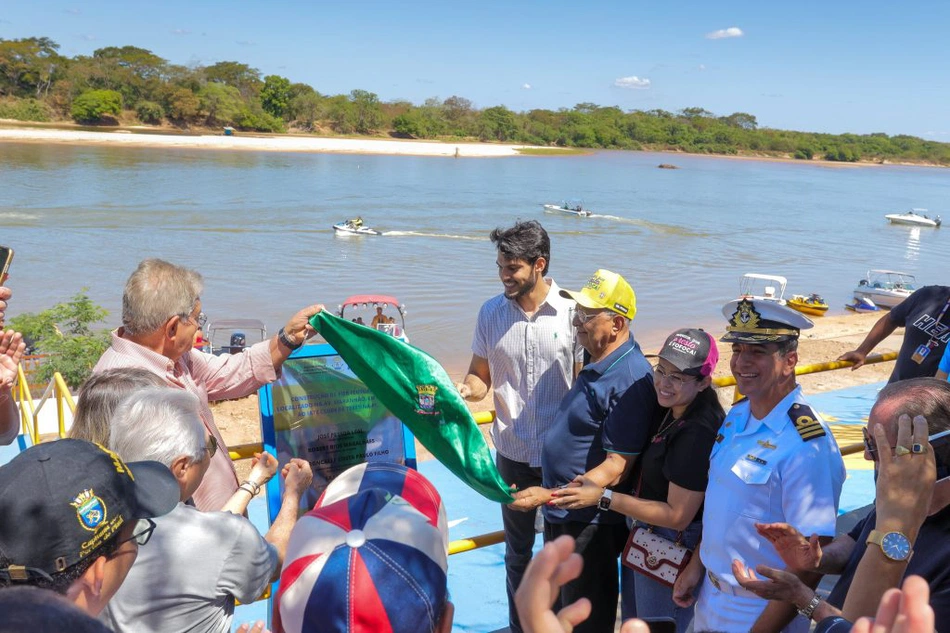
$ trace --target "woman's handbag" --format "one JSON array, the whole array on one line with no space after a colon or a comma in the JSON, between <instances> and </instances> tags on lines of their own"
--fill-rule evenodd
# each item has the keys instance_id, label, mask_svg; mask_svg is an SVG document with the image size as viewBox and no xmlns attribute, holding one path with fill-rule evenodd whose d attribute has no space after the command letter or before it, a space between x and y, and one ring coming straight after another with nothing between
<instances>
[{"instance_id":1,"label":"woman's handbag","mask_svg":"<svg viewBox=\"0 0 950 633\"><path fill-rule=\"evenodd\" d=\"M679 542L680 534L676 543L653 532L652 528L645 528L641 526L637 526L632 529L623 553L622 561L624 565L661 583L672 588L675 580L688 563L693 552Z\"/></svg>"}]
</instances>

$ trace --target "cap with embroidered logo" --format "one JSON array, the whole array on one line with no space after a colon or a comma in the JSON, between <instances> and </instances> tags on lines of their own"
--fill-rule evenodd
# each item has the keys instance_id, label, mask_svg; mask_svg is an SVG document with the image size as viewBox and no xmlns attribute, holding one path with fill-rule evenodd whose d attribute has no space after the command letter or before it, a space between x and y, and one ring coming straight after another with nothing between
<instances>
[{"instance_id":1,"label":"cap with embroidered logo","mask_svg":"<svg viewBox=\"0 0 950 633\"><path fill-rule=\"evenodd\" d=\"M29 447L0 469L0 505L4 517L0 524L0 553L9 563L0 570L0 575L11 581L27 581L38 575L59 573L78 563L116 535L127 523L168 514L179 502L181 492L178 482L165 465L155 461L125 463L114 453L95 444L81 440L62 439Z\"/></svg>"},{"instance_id":2,"label":"cap with embroidered logo","mask_svg":"<svg viewBox=\"0 0 950 633\"><path fill-rule=\"evenodd\" d=\"M619 274L603 269L598 269L588 280L584 287L578 291L561 290L559 295L572 299L584 308L593 309L605 308L633 320L636 313L636 297L633 289L627 281Z\"/></svg>"},{"instance_id":3,"label":"cap with embroidered logo","mask_svg":"<svg viewBox=\"0 0 950 633\"><path fill-rule=\"evenodd\" d=\"M799 312L773 301L755 301L745 298L729 302L723 306L722 313L729 321L726 334L719 341L726 342L757 344L786 341L800 336L800 330L813 328L813 322Z\"/></svg>"}]
</instances>

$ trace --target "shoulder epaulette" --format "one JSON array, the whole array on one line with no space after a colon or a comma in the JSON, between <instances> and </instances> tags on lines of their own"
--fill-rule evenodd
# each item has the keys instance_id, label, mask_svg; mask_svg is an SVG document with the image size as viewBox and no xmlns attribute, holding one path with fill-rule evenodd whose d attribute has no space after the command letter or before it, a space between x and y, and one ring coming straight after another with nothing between
<instances>
[{"instance_id":1,"label":"shoulder epaulette","mask_svg":"<svg viewBox=\"0 0 950 633\"><path fill-rule=\"evenodd\" d=\"M815 414L809 406L804 404L796 403L789 409L788 414L802 440L807 441L827 435L825 429L817 419Z\"/></svg>"}]
</instances>

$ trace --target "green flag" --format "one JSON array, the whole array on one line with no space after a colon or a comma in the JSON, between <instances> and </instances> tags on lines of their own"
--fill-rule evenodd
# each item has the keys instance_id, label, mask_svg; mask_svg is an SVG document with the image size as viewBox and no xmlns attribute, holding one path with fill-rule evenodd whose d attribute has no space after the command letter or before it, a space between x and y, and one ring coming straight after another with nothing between
<instances>
[{"instance_id":1,"label":"green flag","mask_svg":"<svg viewBox=\"0 0 950 633\"><path fill-rule=\"evenodd\" d=\"M440 462L477 492L494 501L508 503L513 501L508 488L498 472L485 441L464 401L440 364L426 353L387 334L322 311L311 318L310 323L327 341L382 404L406 425L425 448L429 450Z\"/></svg>"}]
</instances>

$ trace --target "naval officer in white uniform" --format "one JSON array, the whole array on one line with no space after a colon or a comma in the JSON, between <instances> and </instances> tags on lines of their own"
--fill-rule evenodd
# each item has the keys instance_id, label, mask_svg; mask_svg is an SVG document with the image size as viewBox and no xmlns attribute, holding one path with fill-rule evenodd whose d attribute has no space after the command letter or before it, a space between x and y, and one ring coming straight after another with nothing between
<instances>
[{"instance_id":1,"label":"naval officer in white uniform","mask_svg":"<svg viewBox=\"0 0 950 633\"><path fill-rule=\"evenodd\" d=\"M755 523L784 522L797 526L805 534L817 534L828 543L834 537L839 497L846 472L839 449L826 425L805 401L795 380L799 331L814 326L807 317L775 302L744 299L727 303L722 312L731 322L722 341L732 344L731 370L745 399L735 404L727 415L712 450L700 552L674 586L674 601L689 602L699 593L691 630L697 633L711 631L726 633L807 632L809 619L796 615L791 605L767 601L740 587L733 573L735 560L750 570L761 564L781 569L785 567L775 550L758 536ZM819 581L816 577L802 579L813 587Z\"/></svg>"}]
</instances>

